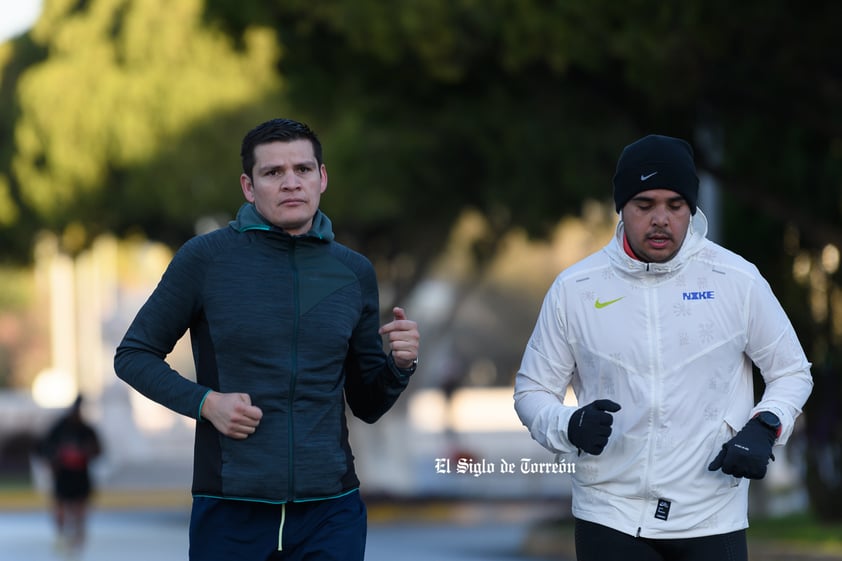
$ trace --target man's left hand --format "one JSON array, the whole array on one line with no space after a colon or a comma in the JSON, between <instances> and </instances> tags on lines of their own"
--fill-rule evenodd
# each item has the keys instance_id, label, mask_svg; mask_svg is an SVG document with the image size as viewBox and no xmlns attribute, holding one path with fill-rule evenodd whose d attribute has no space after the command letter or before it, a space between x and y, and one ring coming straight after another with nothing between
<instances>
[{"instance_id":1,"label":"man's left hand","mask_svg":"<svg viewBox=\"0 0 842 561\"><path fill-rule=\"evenodd\" d=\"M418 356L420 336L416 322L407 319L405 311L398 306L393 309L394 320L380 327L379 334L388 336L390 350L397 368L406 369L412 367Z\"/></svg>"},{"instance_id":2,"label":"man's left hand","mask_svg":"<svg viewBox=\"0 0 842 561\"><path fill-rule=\"evenodd\" d=\"M758 418L753 418L730 440L723 445L720 452L708 467L711 472L721 468L724 473L737 477L744 477L750 479L762 479L766 474L768 462L772 457L772 449L776 436L773 430L763 425Z\"/></svg>"}]
</instances>

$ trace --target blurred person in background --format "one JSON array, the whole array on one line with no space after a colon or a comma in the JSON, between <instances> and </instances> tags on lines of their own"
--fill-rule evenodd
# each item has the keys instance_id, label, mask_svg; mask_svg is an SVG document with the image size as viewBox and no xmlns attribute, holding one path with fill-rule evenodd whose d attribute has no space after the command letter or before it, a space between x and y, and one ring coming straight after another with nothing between
<instances>
[{"instance_id":1,"label":"blurred person in background","mask_svg":"<svg viewBox=\"0 0 842 561\"><path fill-rule=\"evenodd\" d=\"M746 534L749 480L764 478L774 446L785 444L812 388L810 365L787 316L756 266L706 238L708 221L697 207L698 183L692 149L686 141L652 134L627 146L620 156L613 180L615 205L620 217L614 239L607 246L562 272L548 291L516 377L514 398L517 413L536 441L576 465L572 489L576 547L578 560L747 560ZM753 394L753 364L759 369L766 386L758 403ZM561 402L570 384L580 405L567 407Z\"/></svg>"},{"instance_id":2,"label":"blurred person in background","mask_svg":"<svg viewBox=\"0 0 842 561\"><path fill-rule=\"evenodd\" d=\"M157 287L130 326L115 355L115 373L145 396L196 421L189 559L199 561L292 559L363 560L368 521L349 444L345 408L366 422L375 423L395 403L417 366L419 330L400 307L393 308L394 319L381 327L377 279L368 259L335 241L330 220L318 208L328 182L320 141L307 125L287 119L275 119L256 126L242 140L240 185L246 201L228 226L188 241L176 254ZM164 359L189 329L198 381L193 382L173 371ZM389 353L384 352L383 337L388 339Z\"/></svg>"},{"instance_id":3,"label":"blurred person in background","mask_svg":"<svg viewBox=\"0 0 842 561\"><path fill-rule=\"evenodd\" d=\"M82 412L83 397L79 395L67 413L58 419L39 443L36 451L49 465L52 478L52 509L57 535L57 547L75 554L83 548L85 541L88 506L93 490L90 469L90 462L101 454L101 445L97 433L92 426L85 421Z\"/></svg>"}]
</instances>

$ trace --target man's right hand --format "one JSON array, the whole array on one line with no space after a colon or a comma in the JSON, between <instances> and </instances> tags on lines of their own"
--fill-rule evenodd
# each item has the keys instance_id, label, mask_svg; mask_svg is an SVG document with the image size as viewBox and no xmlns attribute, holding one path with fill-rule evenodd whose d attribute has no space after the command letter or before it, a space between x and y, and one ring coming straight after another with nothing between
<instances>
[{"instance_id":1,"label":"man's right hand","mask_svg":"<svg viewBox=\"0 0 842 561\"><path fill-rule=\"evenodd\" d=\"M236 439L245 439L256 431L263 413L258 407L251 405L250 395L243 393L223 393L212 391L206 396L200 415L213 424L216 429L224 435Z\"/></svg>"},{"instance_id":2,"label":"man's right hand","mask_svg":"<svg viewBox=\"0 0 842 561\"><path fill-rule=\"evenodd\" d=\"M568 439L581 451L594 455L600 455L607 444L610 435L612 431L613 417L610 413L615 413L621 409L620 405L610 400L599 399L575 411L568 424Z\"/></svg>"}]
</instances>

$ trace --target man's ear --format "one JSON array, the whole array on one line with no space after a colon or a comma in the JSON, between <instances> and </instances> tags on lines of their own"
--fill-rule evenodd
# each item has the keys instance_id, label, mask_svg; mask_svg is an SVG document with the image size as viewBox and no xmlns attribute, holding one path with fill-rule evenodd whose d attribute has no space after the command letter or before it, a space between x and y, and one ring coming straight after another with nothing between
<instances>
[{"instance_id":1,"label":"man's ear","mask_svg":"<svg viewBox=\"0 0 842 561\"><path fill-rule=\"evenodd\" d=\"M321 188L320 193L324 193L326 191L328 183L328 177L325 165L321 164L320 168L321 184Z\"/></svg>"},{"instance_id":2,"label":"man's ear","mask_svg":"<svg viewBox=\"0 0 842 561\"><path fill-rule=\"evenodd\" d=\"M247 174L243 173L240 177L240 182L242 191L245 198L248 202L253 203L254 201L254 188L253 183L251 179Z\"/></svg>"}]
</instances>

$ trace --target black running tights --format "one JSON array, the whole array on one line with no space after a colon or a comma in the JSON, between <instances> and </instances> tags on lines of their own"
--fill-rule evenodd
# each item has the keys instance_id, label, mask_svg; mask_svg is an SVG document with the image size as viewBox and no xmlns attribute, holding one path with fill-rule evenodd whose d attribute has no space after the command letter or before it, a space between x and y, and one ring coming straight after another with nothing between
<instances>
[{"instance_id":1,"label":"black running tights","mask_svg":"<svg viewBox=\"0 0 842 561\"><path fill-rule=\"evenodd\" d=\"M748 556L745 530L703 537L680 539L659 539L637 538L601 525L576 519L575 524L575 540L577 561L748 561Z\"/></svg>"}]
</instances>

